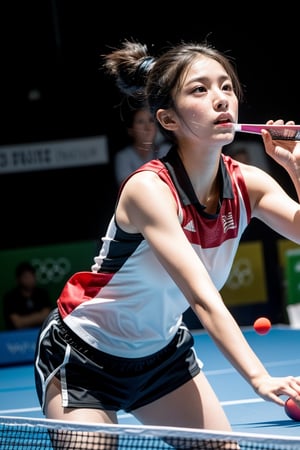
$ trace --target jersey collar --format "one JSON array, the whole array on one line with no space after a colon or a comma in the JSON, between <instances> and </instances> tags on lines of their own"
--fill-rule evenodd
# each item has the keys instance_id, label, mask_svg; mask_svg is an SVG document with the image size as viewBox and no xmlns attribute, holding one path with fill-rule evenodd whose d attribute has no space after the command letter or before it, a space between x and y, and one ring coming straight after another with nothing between
<instances>
[{"instance_id":1,"label":"jersey collar","mask_svg":"<svg viewBox=\"0 0 300 450\"><path fill-rule=\"evenodd\" d=\"M187 173L179 155L175 147L172 147L165 157L160 158L167 168L174 184L183 204L185 205L189 205L193 204L201 214L207 215L205 212L205 206L199 202ZM219 166L218 175L220 179L221 194L219 204L221 205L223 199L226 198L232 199L234 197L231 179L224 162L223 157L221 157Z\"/></svg>"}]
</instances>

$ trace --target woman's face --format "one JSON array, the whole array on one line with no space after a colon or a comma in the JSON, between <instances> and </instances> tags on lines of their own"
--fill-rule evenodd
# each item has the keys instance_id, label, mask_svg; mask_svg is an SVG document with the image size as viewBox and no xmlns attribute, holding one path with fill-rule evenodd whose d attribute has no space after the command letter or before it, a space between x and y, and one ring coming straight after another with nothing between
<instances>
[{"instance_id":1,"label":"woman's face","mask_svg":"<svg viewBox=\"0 0 300 450\"><path fill-rule=\"evenodd\" d=\"M175 98L176 110L175 114L177 127L174 131L179 139L181 137L186 139L201 140L213 140L224 145L232 141L234 134L233 126L231 124L237 122L238 114L238 100L233 90L232 82L224 68L216 61L205 56L199 56L189 68L186 73L182 83L181 88L177 93Z\"/></svg>"},{"instance_id":2,"label":"woman's face","mask_svg":"<svg viewBox=\"0 0 300 450\"><path fill-rule=\"evenodd\" d=\"M153 145L156 136L157 130L156 124L150 112L146 109L141 109L143 110L138 110L135 114L133 121L132 126L128 131L129 134L133 140L135 145L139 147L145 146L146 149L149 145Z\"/></svg>"}]
</instances>

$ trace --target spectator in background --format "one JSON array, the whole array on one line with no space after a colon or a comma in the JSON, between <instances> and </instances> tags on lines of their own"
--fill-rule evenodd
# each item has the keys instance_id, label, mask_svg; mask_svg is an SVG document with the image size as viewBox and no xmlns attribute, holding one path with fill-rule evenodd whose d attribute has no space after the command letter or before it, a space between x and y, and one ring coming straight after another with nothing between
<instances>
[{"instance_id":1,"label":"spectator in background","mask_svg":"<svg viewBox=\"0 0 300 450\"><path fill-rule=\"evenodd\" d=\"M130 143L125 147L116 153L114 163L115 176L117 184L120 185L125 178L131 173L145 163L151 160L165 156L169 148L169 144L163 140L158 131L155 121L148 108L145 104L138 102L131 101L123 105L121 116L126 128Z\"/></svg>"},{"instance_id":2,"label":"spectator in background","mask_svg":"<svg viewBox=\"0 0 300 450\"><path fill-rule=\"evenodd\" d=\"M3 298L4 318L6 329L11 330L39 327L52 309L52 305L47 290L37 285L36 269L29 262L25 261L20 263L16 268L15 274L16 280L16 286L6 293Z\"/></svg>"}]
</instances>

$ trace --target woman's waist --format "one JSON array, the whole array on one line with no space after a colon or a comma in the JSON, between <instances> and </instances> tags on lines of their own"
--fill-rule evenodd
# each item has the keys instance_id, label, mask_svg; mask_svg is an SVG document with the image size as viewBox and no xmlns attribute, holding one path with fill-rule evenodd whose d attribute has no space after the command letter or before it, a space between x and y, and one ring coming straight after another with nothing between
<instances>
[{"instance_id":1,"label":"woman's waist","mask_svg":"<svg viewBox=\"0 0 300 450\"><path fill-rule=\"evenodd\" d=\"M96 349L118 357L129 358L142 358L157 352L161 350L172 341L175 336L182 321L181 315L171 321L166 322L162 321L160 315L153 316L153 321L148 318L143 321L138 321L133 317L115 316L107 313L100 318L94 315L90 316L86 312L82 315L72 313L64 318L63 322L69 330L89 345Z\"/></svg>"}]
</instances>

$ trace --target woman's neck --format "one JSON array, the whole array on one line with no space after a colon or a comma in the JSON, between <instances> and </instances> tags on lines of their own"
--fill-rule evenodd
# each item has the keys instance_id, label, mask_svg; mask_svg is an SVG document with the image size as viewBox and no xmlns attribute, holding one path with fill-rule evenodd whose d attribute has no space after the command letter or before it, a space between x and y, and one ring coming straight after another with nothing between
<instances>
[{"instance_id":1,"label":"woman's neck","mask_svg":"<svg viewBox=\"0 0 300 450\"><path fill-rule=\"evenodd\" d=\"M215 213L219 204L220 192L220 185L218 175L221 153L220 151L216 156L216 153L202 153L196 152L187 154L187 153L179 151L179 155L191 182L195 193L200 203L206 206L205 211L209 213Z\"/></svg>"}]
</instances>

